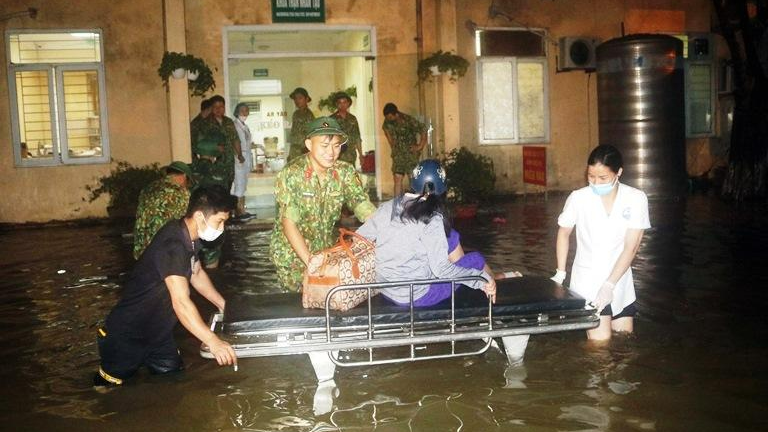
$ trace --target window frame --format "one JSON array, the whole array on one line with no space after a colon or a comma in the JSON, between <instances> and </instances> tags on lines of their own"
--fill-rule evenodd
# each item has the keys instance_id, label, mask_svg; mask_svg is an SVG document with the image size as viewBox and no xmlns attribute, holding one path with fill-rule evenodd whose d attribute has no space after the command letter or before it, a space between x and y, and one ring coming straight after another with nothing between
<instances>
[{"instance_id":1,"label":"window frame","mask_svg":"<svg viewBox=\"0 0 768 432\"><path fill-rule=\"evenodd\" d=\"M716 84L715 63L711 60L693 60L689 57L684 60L684 88L685 110L685 118L686 138L693 138L712 137L716 136L716 127L715 123L716 107L716 99L717 89ZM691 66L701 66L699 65L709 66L709 96L710 112L709 131L705 132L692 132L691 106L692 102L691 95L691 81L690 70Z\"/></svg>"},{"instance_id":2,"label":"window frame","mask_svg":"<svg viewBox=\"0 0 768 432\"><path fill-rule=\"evenodd\" d=\"M481 56L479 42L476 41L476 96L478 123L478 141L480 146L509 145L523 145L535 143L548 144L551 136L550 125L549 92L549 64L548 60L549 52L547 42L548 38L544 29L530 28L477 28L482 31L523 31L535 33L541 37L545 55L530 57L502 56ZM492 139L484 138L483 79L483 63L510 63L513 77L510 77L512 84L512 97L514 98L512 112L513 118L514 138ZM542 65L543 105L543 123L544 133L542 137L520 138L520 131L518 77L518 67L520 63L537 64Z\"/></svg>"},{"instance_id":3,"label":"window frame","mask_svg":"<svg viewBox=\"0 0 768 432\"><path fill-rule=\"evenodd\" d=\"M15 167L33 167L94 164L102 164L111 162L107 112L107 97L104 58L104 41L101 29L7 29L5 33L7 60L8 94L10 105L10 114L14 163ZM66 114L63 87L63 73L72 70L95 70L97 74L99 105L99 120L102 154L98 156L77 158L69 157L66 128ZM21 138L19 119L18 90L16 84L16 72L25 71L38 71L43 70L48 72L48 91L51 128L51 141L53 148L52 158L22 158L20 148ZM10 56L11 36L19 34L45 34L47 33L96 33L99 37L100 62L81 62L11 63Z\"/></svg>"}]
</instances>

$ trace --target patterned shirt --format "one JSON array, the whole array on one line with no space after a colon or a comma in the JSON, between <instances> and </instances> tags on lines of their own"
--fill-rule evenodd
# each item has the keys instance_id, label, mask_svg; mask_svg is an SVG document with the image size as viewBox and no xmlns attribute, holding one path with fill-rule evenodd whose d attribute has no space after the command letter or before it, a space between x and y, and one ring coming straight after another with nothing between
<instances>
[{"instance_id":1,"label":"patterned shirt","mask_svg":"<svg viewBox=\"0 0 768 432\"><path fill-rule=\"evenodd\" d=\"M212 114L210 117L200 122L196 135L191 138L198 140L204 137L219 134L225 137L224 147L222 155L216 159L215 165L216 165L215 171L223 175L226 183L224 187L229 188L234 180L235 147L235 141L239 142L239 137L233 120L228 117L224 116L220 124Z\"/></svg>"},{"instance_id":2,"label":"patterned shirt","mask_svg":"<svg viewBox=\"0 0 768 432\"><path fill-rule=\"evenodd\" d=\"M397 120L393 122L387 121L383 122L382 129L390 136L392 146L391 155L393 160L392 169L394 173L408 174L418 164L421 154L412 152L411 147L418 144L420 134L426 134L426 126L413 117L403 113L399 113L399 116L402 121Z\"/></svg>"},{"instance_id":3,"label":"patterned shirt","mask_svg":"<svg viewBox=\"0 0 768 432\"><path fill-rule=\"evenodd\" d=\"M292 116L292 120L290 136L290 145L288 159L289 162L303 154L305 146L304 141L308 132L307 130L307 126L315 117L311 110L306 107L301 109L297 109Z\"/></svg>"},{"instance_id":4,"label":"patterned shirt","mask_svg":"<svg viewBox=\"0 0 768 432\"><path fill-rule=\"evenodd\" d=\"M149 184L140 193L135 222L133 256L137 260L149 244L154 236L168 221L181 218L186 212L190 197L190 192L184 187L174 182L168 177L164 177Z\"/></svg>"},{"instance_id":5,"label":"patterned shirt","mask_svg":"<svg viewBox=\"0 0 768 432\"><path fill-rule=\"evenodd\" d=\"M348 136L348 141L346 145L346 148L340 155L338 159L349 163L354 166L359 155L357 155L357 150L361 143L361 135L357 118L352 113L347 113L346 117L342 117L338 111L331 115L331 117L337 120L341 128Z\"/></svg>"},{"instance_id":6,"label":"patterned shirt","mask_svg":"<svg viewBox=\"0 0 768 432\"><path fill-rule=\"evenodd\" d=\"M335 165L328 170L323 181L313 170L308 156L303 156L287 166L278 174L276 182L276 193L277 213L270 243L270 252L271 258L276 267L279 280L285 288L294 291L299 289L305 266L291 246L283 231L282 219L286 218L295 222L311 253L327 248L333 245L339 236L334 224L340 219L342 205L346 204L348 208L352 209L359 220L364 221L375 211L375 206L371 203L358 175L354 167L344 162L337 161Z\"/></svg>"}]
</instances>

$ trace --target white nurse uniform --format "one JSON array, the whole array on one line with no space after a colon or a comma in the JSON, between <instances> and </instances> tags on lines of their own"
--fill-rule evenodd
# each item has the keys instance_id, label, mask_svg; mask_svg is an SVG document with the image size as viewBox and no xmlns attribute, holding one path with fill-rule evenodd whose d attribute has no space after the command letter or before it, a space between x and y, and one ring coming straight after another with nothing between
<instances>
[{"instance_id":1,"label":"white nurse uniform","mask_svg":"<svg viewBox=\"0 0 768 432\"><path fill-rule=\"evenodd\" d=\"M566 228L576 227L577 248L571 272L570 289L589 301L594 300L602 284L608 278L624 247L625 234L628 229L650 229L647 197L644 192L632 187L619 183L616 197L610 214L606 213L600 196L594 193L588 186L574 191L570 194L558 219L559 226ZM621 277L614 288L611 309L613 316L617 315L636 299L631 267Z\"/></svg>"}]
</instances>

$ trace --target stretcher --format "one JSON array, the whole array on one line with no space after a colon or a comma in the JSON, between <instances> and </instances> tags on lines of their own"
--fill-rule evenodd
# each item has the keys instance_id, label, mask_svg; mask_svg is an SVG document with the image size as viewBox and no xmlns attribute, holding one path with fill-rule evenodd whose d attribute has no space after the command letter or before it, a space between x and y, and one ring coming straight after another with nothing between
<instances>
[{"instance_id":1,"label":"stretcher","mask_svg":"<svg viewBox=\"0 0 768 432\"><path fill-rule=\"evenodd\" d=\"M497 293L495 305L481 290L470 289L460 283L479 279L478 276L451 280L408 281L339 286L330 291L329 297L342 290L365 289L372 293L381 288L399 287L413 294L413 287L427 283L451 283L455 288L451 297L434 306L421 308L396 305L379 294L347 312L330 310L326 299L326 309L302 309L301 294L292 293L240 296L228 299L225 313L215 313L210 320L211 330L232 344L238 358L308 354L319 382L333 380L336 366L360 366L424 360L482 354L492 346L499 347L493 338L500 338L510 364L522 362L529 335L595 328L600 322L595 310L581 298L545 277L520 277L497 281ZM201 356L213 359L206 346L201 346Z\"/></svg>"}]
</instances>

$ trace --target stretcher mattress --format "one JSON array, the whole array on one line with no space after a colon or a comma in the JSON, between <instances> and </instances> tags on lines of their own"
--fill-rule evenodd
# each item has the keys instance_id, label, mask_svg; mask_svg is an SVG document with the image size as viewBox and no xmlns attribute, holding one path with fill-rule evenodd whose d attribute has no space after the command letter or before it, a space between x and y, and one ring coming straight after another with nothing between
<instances>
[{"instance_id":1,"label":"stretcher mattress","mask_svg":"<svg viewBox=\"0 0 768 432\"><path fill-rule=\"evenodd\" d=\"M300 294L296 293L261 295L241 296L228 299L223 321L223 334L234 334L273 329L326 327L325 309L303 309ZM494 317L501 316L532 315L545 313L550 314L562 311L584 310L585 300L547 278L530 276L497 281L497 296L492 312ZM488 316L488 299L482 291L460 286L455 293L455 319ZM410 307L394 305L381 295L372 298L372 316L373 324L405 323L410 321ZM366 301L348 312L333 311L331 315L331 326L368 326L368 306ZM414 309L414 321L424 321L446 320L451 318L451 300L449 298L434 306Z\"/></svg>"}]
</instances>

